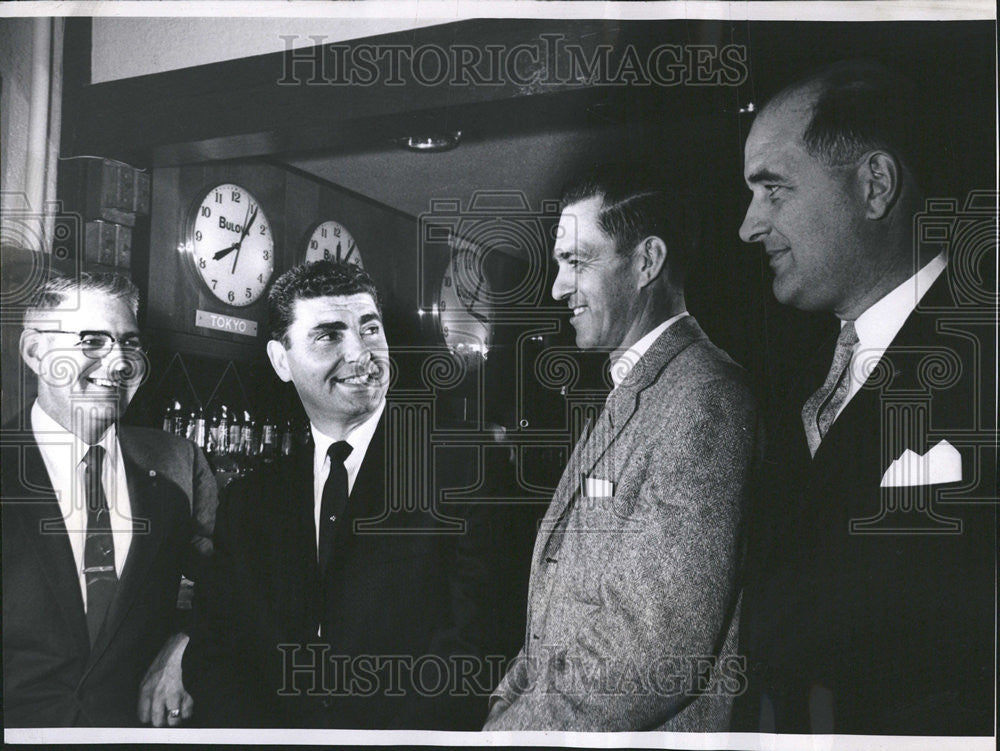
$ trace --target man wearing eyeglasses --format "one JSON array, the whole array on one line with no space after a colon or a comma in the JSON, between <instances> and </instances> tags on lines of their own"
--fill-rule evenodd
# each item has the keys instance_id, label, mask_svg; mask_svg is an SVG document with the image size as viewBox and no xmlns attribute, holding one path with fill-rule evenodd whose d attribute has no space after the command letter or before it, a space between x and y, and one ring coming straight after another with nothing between
<instances>
[{"instance_id":1,"label":"man wearing eyeglasses","mask_svg":"<svg viewBox=\"0 0 1000 751\"><path fill-rule=\"evenodd\" d=\"M41 285L26 308L20 343L21 358L37 378L37 400L2 435L3 651L4 722L6 727L136 726L140 681L156 657L161 672L172 657L178 662L187 637L177 633L176 599L181 572L195 578L211 549L210 534L216 500L214 479L202 454L191 442L154 430L117 424L148 370L137 325L138 291L130 281L116 275L83 273L77 278L55 277ZM190 698L183 694L177 671L174 691L167 696L168 679L159 683L159 712L142 719L174 725L191 712Z\"/></svg>"}]
</instances>

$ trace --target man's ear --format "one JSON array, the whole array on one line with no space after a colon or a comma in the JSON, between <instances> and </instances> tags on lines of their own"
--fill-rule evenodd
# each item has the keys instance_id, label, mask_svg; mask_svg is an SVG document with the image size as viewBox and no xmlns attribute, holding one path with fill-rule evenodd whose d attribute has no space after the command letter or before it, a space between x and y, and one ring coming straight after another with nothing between
<instances>
[{"instance_id":1,"label":"man's ear","mask_svg":"<svg viewBox=\"0 0 1000 751\"><path fill-rule=\"evenodd\" d=\"M869 154L859 167L859 177L861 184L862 196L865 203L865 216L869 219L879 220L887 216L901 193L903 175L901 166L896 157L885 151L874 151Z\"/></svg>"},{"instance_id":2,"label":"man's ear","mask_svg":"<svg viewBox=\"0 0 1000 751\"><path fill-rule=\"evenodd\" d=\"M656 235L647 237L641 241L634 253L633 260L638 277L639 290L645 287L662 274L668 251L665 242Z\"/></svg>"},{"instance_id":3,"label":"man's ear","mask_svg":"<svg viewBox=\"0 0 1000 751\"><path fill-rule=\"evenodd\" d=\"M21 333L19 343L19 349L21 357L31 370L37 375L40 373L40 358L38 352L40 334L36 331L31 329L24 329Z\"/></svg>"},{"instance_id":4,"label":"man's ear","mask_svg":"<svg viewBox=\"0 0 1000 751\"><path fill-rule=\"evenodd\" d=\"M277 340L272 339L267 342L266 351L273 368L280 379L285 382L290 382L292 379L290 369L288 363L286 350L283 344Z\"/></svg>"}]
</instances>

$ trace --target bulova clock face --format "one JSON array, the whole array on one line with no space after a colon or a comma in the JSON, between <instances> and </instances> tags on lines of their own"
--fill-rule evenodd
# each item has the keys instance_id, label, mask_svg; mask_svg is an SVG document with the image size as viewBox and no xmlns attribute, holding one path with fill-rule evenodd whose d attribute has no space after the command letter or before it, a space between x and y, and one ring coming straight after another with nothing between
<instances>
[{"instance_id":1,"label":"bulova clock face","mask_svg":"<svg viewBox=\"0 0 1000 751\"><path fill-rule=\"evenodd\" d=\"M189 224L186 248L195 272L211 294L224 304L236 307L245 307L255 302L262 296L274 270L274 243L270 225L265 213L252 193L239 185L227 183L212 187L193 211Z\"/></svg>"},{"instance_id":2,"label":"bulova clock face","mask_svg":"<svg viewBox=\"0 0 1000 751\"><path fill-rule=\"evenodd\" d=\"M363 268L360 252L354 239L349 231L343 225L336 221L330 220L318 224L311 235L306 247L305 261L309 262L321 260L337 260L351 262Z\"/></svg>"}]
</instances>

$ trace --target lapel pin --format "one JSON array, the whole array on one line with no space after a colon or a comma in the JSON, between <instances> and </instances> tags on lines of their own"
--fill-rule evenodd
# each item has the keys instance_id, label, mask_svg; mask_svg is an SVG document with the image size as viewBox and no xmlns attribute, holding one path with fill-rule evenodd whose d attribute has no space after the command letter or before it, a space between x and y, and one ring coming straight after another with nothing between
<instances>
[{"instance_id":1,"label":"lapel pin","mask_svg":"<svg viewBox=\"0 0 1000 751\"><path fill-rule=\"evenodd\" d=\"M151 469L150 471L149 469L149 477L151 478L155 478L157 474L156 471Z\"/></svg>"}]
</instances>

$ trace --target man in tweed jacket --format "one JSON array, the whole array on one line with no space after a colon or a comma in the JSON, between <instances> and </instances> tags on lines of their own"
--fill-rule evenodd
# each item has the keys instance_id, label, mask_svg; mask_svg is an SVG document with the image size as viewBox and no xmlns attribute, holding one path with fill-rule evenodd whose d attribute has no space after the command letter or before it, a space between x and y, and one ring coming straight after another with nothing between
<instances>
[{"instance_id":1,"label":"man in tweed jacket","mask_svg":"<svg viewBox=\"0 0 1000 751\"><path fill-rule=\"evenodd\" d=\"M533 555L524 646L493 695L485 730L726 730L733 695L743 689L742 670L734 653L738 613L737 568L741 523L756 432L756 410L742 369L711 343L685 308L683 286L685 233L676 199L636 182L636 175L604 168L566 190L554 254L559 268L552 295L570 306L578 347L609 350L614 388L593 428L579 440L538 532Z\"/></svg>"}]
</instances>

